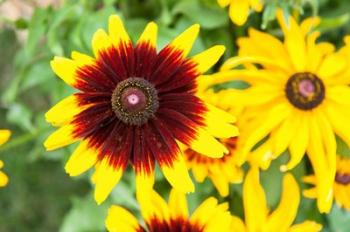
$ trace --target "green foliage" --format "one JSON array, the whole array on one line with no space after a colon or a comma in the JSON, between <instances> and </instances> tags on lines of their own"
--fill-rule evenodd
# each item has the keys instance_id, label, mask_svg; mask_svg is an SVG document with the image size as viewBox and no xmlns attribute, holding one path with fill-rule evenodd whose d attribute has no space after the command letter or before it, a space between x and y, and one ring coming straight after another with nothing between
<instances>
[{"instance_id":1,"label":"green foliage","mask_svg":"<svg viewBox=\"0 0 350 232\"><path fill-rule=\"evenodd\" d=\"M195 23L200 23L202 30L191 54L195 54L215 44L222 44L227 47L224 59L236 54L236 39L246 34L247 28L252 27L265 30L276 35L282 35L275 22L275 10L279 7L283 9L286 16L291 14L300 19L314 15L320 15L323 20L319 28L325 33L322 39L330 40L337 45L342 44L342 36L350 32L349 16L350 2L343 0L266 0L264 11L260 13L253 13L244 27L236 27L228 18L227 8L220 8L215 0L67 0L58 8L35 8L31 18L20 18L14 21L0 17L0 42L1 46L0 69L0 128L10 128L13 132L12 140L0 148L0 154L6 165L4 171L9 174L11 182L7 188L0 190L0 231L50 231L73 232L104 231L104 221L108 206L112 203L124 205L137 214L138 205L134 198L135 187L133 171L128 170L122 181L115 189L106 203L98 208L93 199L89 173L78 178L69 178L64 172L63 166L73 148L63 149L53 152L45 152L42 143L53 129L44 121L44 114L54 104L74 91L55 77L50 67L50 60L55 56L69 56L72 49L91 55L91 38L97 28L106 28L108 15L117 14L122 16L132 39L136 41L147 22L154 20L159 26L158 48L162 47L187 27ZM339 209L335 205L330 216L320 215L316 209L314 201L303 199L297 221L312 219L329 225L328 231L350 231L349 214ZM220 197L209 180L195 187L201 190L188 196L191 210L208 196L212 195L229 202L232 210L236 215L243 216L241 185L232 185L230 197L224 199ZM274 162L270 170L262 174L263 185L267 190L267 201L273 209L279 203L282 175L278 167L289 159L286 153L282 158ZM165 197L169 191L169 185L158 171L157 188ZM309 173L310 168L307 162L303 162L292 173L299 178L303 175ZM247 88L247 84L243 82L235 82L222 86L217 86L217 90L224 88ZM350 156L350 149L339 139L338 154ZM20 41L19 32L28 32L28 37L24 43ZM223 61L222 58L212 71L216 70Z\"/></svg>"}]
</instances>

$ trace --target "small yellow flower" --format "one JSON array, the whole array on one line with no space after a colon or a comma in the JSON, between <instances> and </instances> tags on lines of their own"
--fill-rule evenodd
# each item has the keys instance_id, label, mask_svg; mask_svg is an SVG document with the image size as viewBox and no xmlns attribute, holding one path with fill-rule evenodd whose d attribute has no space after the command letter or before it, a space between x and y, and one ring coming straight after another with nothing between
<instances>
[{"instance_id":1,"label":"small yellow flower","mask_svg":"<svg viewBox=\"0 0 350 232\"><path fill-rule=\"evenodd\" d=\"M142 216L145 222L146 226L142 226L130 212L119 206L113 205L109 210L107 218L105 223L108 231L111 232L175 232L183 231L200 232L229 232L230 231L231 216L228 210L228 204L226 203L218 204L218 202L215 198L211 197L206 200L189 216L187 201L185 195L175 190L172 190L169 197L169 201L168 205L156 192L152 193L150 198L144 197L139 198L139 200Z\"/></svg>"},{"instance_id":2,"label":"small yellow flower","mask_svg":"<svg viewBox=\"0 0 350 232\"><path fill-rule=\"evenodd\" d=\"M235 216L232 217L231 231L240 232L317 232L321 230L322 226L312 221L306 221L299 224L293 225L298 209L300 201L300 191L297 183L292 175L288 173L284 175L283 184L283 188L280 203L274 211L270 211L267 206L266 198L264 190L259 181L259 172L257 168L253 168L248 172L243 185L243 199L245 223L239 218Z\"/></svg>"},{"instance_id":3,"label":"small yellow flower","mask_svg":"<svg viewBox=\"0 0 350 232\"><path fill-rule=\"evenodd\" d=\"M240 26L244 24L246 22L251 10L258 12L262 11L263 7L263 4L261 0L217 0L219 4L222 8L229 6L229 14L231 21Z\"/></svg>"},{"instance_id":4,"label":"small yellow flower","mask_svg":"<svg viewBox=\"0 0 350 232\"><path fill-rule=\"evenodd\" d=\"M9 137L10 139L11 132L7 130L0 130L0 145L1 145L8 141ZM0 172L0 187L2 187L6 186L9 180L5 173L4 174L1 170ZM4 164L3 161L0 160L0 169L3 168Z\"/></svg>"},{"instance_id":5,"label":"small yellow flower","mask_svg":"<svg viewBox=\"0 0 350 232\"><path fill-rule=\"evenodd\" d=\"M344 157L342 157L338 155L337 158L337 169L333 187L333 194L335 202L341 207L346 209L346 210L350 211L350 158ZM312 175L303 178L305 182L310 184L315 185L312 189L304 190L303 195L309 198L316 198L317 196L317 184L316 179L314 175Z\"/></svg>"},{"instance_id":6,"label":"small yellow flower","mask_svg":"<svg viewBox=\"0 0 350 232\"><path fill-rule=\"evenodd\" d=\"M275 159L287 149L290 153L290 160L286 165L280 166L282 171L290 170L298 164L306 152L315 172L317 183L317 204L320 212L329 212L332 204L332 189L336 167L336 134L350 146L350 126L348 122L350 115L349 107L350 103L350 48L349 44L350 39L346 39L347 44L337 52L332 44L324 42L319 43L315 42L321 32L310 30L319 23L319 18L311 18L304 20L299 26L293 17L288 17L288 25L284 19L283 12L279 10L277 14L277 18L284 34L283 42L271 35L253 29L249 30L249 36L238 40L239 48L239 56L230 59L223 65L220 73L214 75L215 82L223 82L232 80L243 79L249 83L250 87L244 90L235 91L240 104L245 105L240 120L243 124L240 136L243 140L242 149L242 154L248 155L261 140L265 142L258 148L265 152L259 152L259 156L254 158L257 164L266 168L271 159ZM233 69L240 65L244 65L245 69ZM232 100L233 106L236 101Z\"/></svg>"}]
</instances>

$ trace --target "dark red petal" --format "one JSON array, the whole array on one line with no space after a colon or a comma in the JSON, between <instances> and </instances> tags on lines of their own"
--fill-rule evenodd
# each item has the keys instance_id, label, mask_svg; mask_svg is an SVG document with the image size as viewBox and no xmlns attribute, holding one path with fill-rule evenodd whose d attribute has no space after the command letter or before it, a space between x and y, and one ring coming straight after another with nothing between
<instances>
[{"instance_id":1,"label":"dark red petal","mask_svg":"<svg viewBox=\"0 0 350 232\"><path fill-rule=\"evenodd\" d=\"M135 48L135 52L136 64L134 72L134 77L142 77L146 79L147 80L151 77L152 73L152 65L155 60L157 56L157 52L155 47L154 47L149 43L138 43Z\"/></svg>"},{"instance_id":2,"label":"dark red petal","mask_svg":"<svg viewBox=\"0 0 350 232\"><path fill-rule=\"evenodd\" d=\"M148 226L150 232L203 232L204 228L199 226L195 224L191 224L189 220L187 219L181 218L171 219L170 222L165 221L161 219L155 218L154 218L147 222L147 228Z\"/></svg>"}]
</instances>

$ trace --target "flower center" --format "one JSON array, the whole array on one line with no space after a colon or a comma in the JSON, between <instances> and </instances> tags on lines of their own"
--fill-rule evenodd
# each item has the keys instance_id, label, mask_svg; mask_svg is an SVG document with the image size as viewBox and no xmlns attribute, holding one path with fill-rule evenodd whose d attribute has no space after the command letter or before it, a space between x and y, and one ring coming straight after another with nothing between
<instances>
[{"instance_id":1,"label":"flower center","mask_svg":"<svg viewBox=\"0 0 350 232\"><path fill-rule=\"evenodd\" d=\"M286 84L285 91L287 97L291 104L298 108L302 110L310 110L316 107L321 104L325 97L325 87L321 79L314 74L307 72L302 72L300 73L296 73L290 77Z\"/></svg>"},{"instance_id":2,"label":"flower center","mask_svg":"<svg viewBox=\"0 0 350 232\"><path fill-rule=\"evenodd\" d=\"M336 173L335 181L340 184L345 185L346 185L350 184L350 174L344 173Z\"/></svg>"},{"instance_id":3,"label":"flower center","mask_svg":"<svg viewBox=\"0 0 350 232\"><path fill-rule=\"evenodd\" d=\"M113 92L111 102L113 110L118 118L123 122L130 125L135 125L139 126L147 122L151 118L152 118L159 107L159 104L157 92L153 85L146 80L142 78L135 77L131 77L123 81L118 84Z\"/></svg>"}]
</instances>

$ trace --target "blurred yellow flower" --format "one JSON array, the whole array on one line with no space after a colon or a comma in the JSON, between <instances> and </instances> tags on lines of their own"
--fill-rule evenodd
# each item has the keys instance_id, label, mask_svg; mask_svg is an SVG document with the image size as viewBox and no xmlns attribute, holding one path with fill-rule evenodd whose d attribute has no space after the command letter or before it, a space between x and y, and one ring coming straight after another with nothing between
<instances>
[{"instance_id":1,"label":"blurred yellow flower","mask_svg":"<svg viewBox=\"0 0 350 232\"><path fill-rule=\"evenodd\" d=\"M0 146L6 142L7 142L10 137L11 133L9 130L0 130ZM0 172L0 187L2 187L6 186L9 180L5 173L4 174L1 170ZM2 160L0 160L0 169L3 168L4 164Z\"/></svg>"},{"instance_id":2,"label":"blurred yellow flower","mask_svg":"<svg viewBox=\"0 0 350 232\"><path fill-rule=\"evenodd\" d=\"M282 172L291 169L297 165L307 152L317 179L317 202L320 212L328 212L332 204L332 189L336 167L336 144L335 133L350 146L350 125L348 121L350 114L350 64L350 46L345 46L335 53L333 45L325 42L315 43L321 33L310 30L320 22L319 18L311 18L304 20L299 26L293 17L287 18L289 23L285 22L283 13L279 9L277 16L280 25L284 34L284 42L268 34L251 29L248 36L238 40L239 48L239 56L230 59L223 65L220 73L214 75L215 82L223 82L238 79L242 79L248 82L251 86L245 90L235 91L239 104L244 104L244 110L239 119L244 125L241 130L243 156L247 155L259 142L265 139L263 145L259 148L265 151L260 153L260 157L254 159L260 166L266 168L268 162L289 149L290 155L290 161L281 167ZM245 69L231 70L240 65L244 65ZM266 151L272 151L268 156ZM232 104L236 104L233 99Z\"/></svg>"},{"instance_id":3,"label":"blurred yellow flower","mask_svg":"<svg viewBox=\"0 0 350 232\"><path fill-rule=\"evenodd\" d=\"M105 223L108 231L111 232L176 232L182 231L201 232L227 232L231 231L230 228L231 216L228 210L228 204L226 203L218 204L218 202L215 198L211 197L207 199L189 216L187 201L185 195L175 190L172 190L169 197L169 201L168 205L156 192L152 192L150 199L142 196L139 200L142 216L147 227L142 226L130 212L119 206L113 205L109 210L107 218Z\"/></svg>"},{"instance_id":4,"label":"blurred yellow flower","mask_svg":"<svg viewBox=\"0 0 350 232\"><path fill-rule=\"evenodd\" d=\"M251 10L258 12L262 11L263 7L263 5L262 0L217 0L219 5L223 8L229 6L229 16L232 21L236 24L240 26L244 24L246 22Z\"/></svg>"},{"instance_id":5,"label":"blurred yellow flower","mask_svg":"<svg viewBox=\"0 0 350 232\"><path fill-rule=\"evenodd\" d=\"M300 201L300 193L298 185L293 176L289 173L285 174L283 181L283 186L281 199L279 204L275 210L271 212L268 208L264 190L259 181L259 172L257 168L252 168L248 173L244 181L243 188L243 199L245 223L239 218L235 216L232 217L231 231L240 232L317 232L321 230L322 226L312 221L306 221L300 224L292 225L296 217Z\"/></svg>"},{"instance_id":6,"label":"blurred yellow flower","mask_svg":"<svg viewBox=\"0 0 350 232\"><path fill-rule=\"evenodd\" d=\"M337 165L336 174L333 187L334 197L335 202L341 207L346 209L346 210L350 211L350 158L346 157L342 157L338 155L337 158ZM313 175L302 178L305 182L316 186L310 189L304 190L303 195L309 198L316 198L317 196L317 184L316 179L314 175Z\"/></svg>"}]
</instances>

